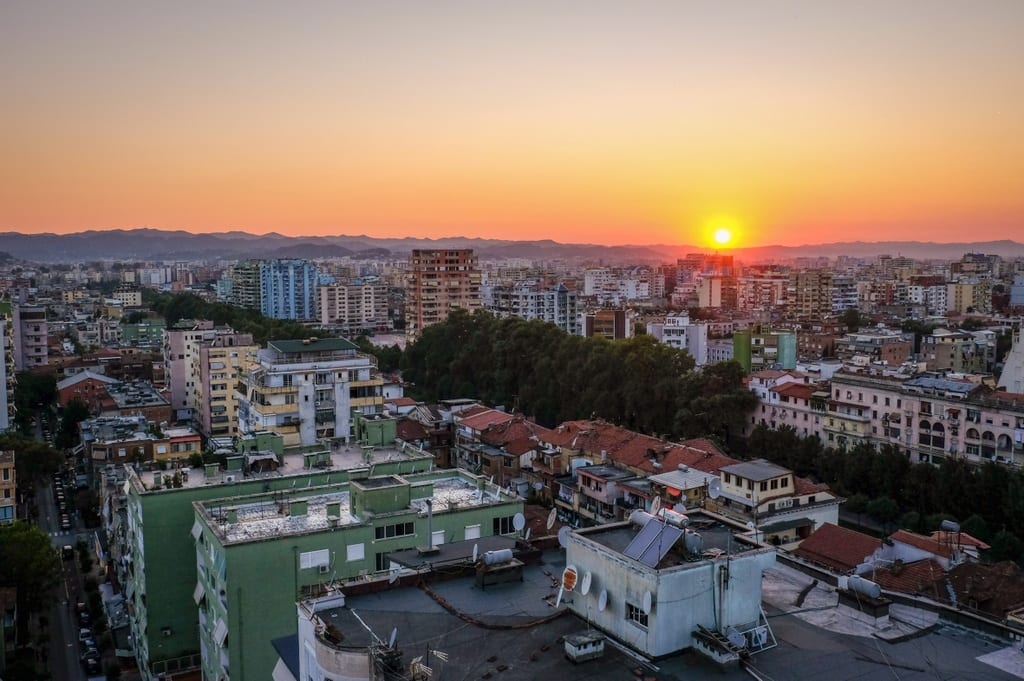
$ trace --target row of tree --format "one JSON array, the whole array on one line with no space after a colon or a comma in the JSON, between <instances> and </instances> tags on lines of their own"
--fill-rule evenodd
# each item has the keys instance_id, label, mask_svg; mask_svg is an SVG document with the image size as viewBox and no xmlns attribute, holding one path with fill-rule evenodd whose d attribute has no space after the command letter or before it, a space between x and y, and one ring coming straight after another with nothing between
<instances>
[{"instance_id":1,"label":"row of tree","mask_svg":"<svg viewBox=\"0 0 1024 681\"><path fill-rule=\"evenodd\" d=\"M742 369L735 363L723 363L695 370L693 358L686 352L669 347L646 335L619 341L568 335L553 324L514 318L499 319L486 312L455 311L445 322L430 326L400 356L404 379L413 384L410 392L422 400L469 397L522 411L548 427L570 419L599 417L634 430L676 438L716 435L726 439L737 431L757 400L744 386Z\"/></svg>"},{"instance_id":2,"label":"row of tree","mask_svg":"<svg viewBox=\"0 0 1024 681\"><path fill-rule=\"evenodd\" d=\"M317 336L323 337L331 334L315 330L297 321L265 317L257 310L248 309L221 302L208 302L191 293L177 294L172 293L152 294L147 288L144 292L144 302L151 309L161 315L169 328L184 319L211 320L218 325L227 325L240 333L251 333L256 343L265 346L269 340L292 339L301 339Z\"/></svg>"},{"instance_id":3,"label":"row of tree","mask_svg":"<svg viewBox=\"0 0 1024 681\"><path fill-rule=\"evenodd\" d=\"M746 452L750 457L762 457L793 470L798 474L828 483L836 493L847 498L846 511L870 516L885 528L895 524L914 531L927 532L936 530L943 519L959 520L962 530L993 544L993 558L1024 560L1024 472L989 462L977 468L960 459L944 459L939 465L911 462L898 448L888 445L877 448L862 443L847 451L826 448L817 437L803 438L789 426L774 430L758 425L748 438Z\"/></svg>"}]
</instances>

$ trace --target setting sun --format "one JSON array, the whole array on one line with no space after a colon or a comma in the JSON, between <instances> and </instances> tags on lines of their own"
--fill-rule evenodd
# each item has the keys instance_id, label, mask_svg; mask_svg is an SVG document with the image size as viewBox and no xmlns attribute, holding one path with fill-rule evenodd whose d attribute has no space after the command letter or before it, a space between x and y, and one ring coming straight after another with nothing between
<instances>
[{"instance_id":1,"label":"setting sun","mask_svg":"<svg viewBox=\"0 0 1024 681\"><path fill-rule=\"evenodd\" d=\"M716 243L723 246L728 244L732 238L732 232L728 229L723 227L717 229L714 233L713 238Z\"/></svg>"}]
</instances>

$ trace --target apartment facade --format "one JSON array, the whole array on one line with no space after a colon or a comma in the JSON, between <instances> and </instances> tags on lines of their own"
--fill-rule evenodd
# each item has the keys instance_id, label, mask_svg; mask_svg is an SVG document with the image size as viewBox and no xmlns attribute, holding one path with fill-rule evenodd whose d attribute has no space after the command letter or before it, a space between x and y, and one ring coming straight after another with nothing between
<instances>
[{"instance_id":1,"label":"apartment facade","mask_svg":"<svg viewBox=\"0 0 1024 681\"><path fill-rule=\"evenodd\" d=\"M514 317L529 320L538 320L554 324L571 335L579 335L580 325L580 315L583 309L578 292L561 283L550 285L535 279L485 286L485 307L499 317Z\"/></svg>"},{"instance_id":2,"label":"apartment facade","mask_svg":"<svg viewBox=\"0 0 1024 681\"><path fill-rule=\"evenodd\" d=\"M345 332L381 330L390 328L390 321L388 313L389 287L384 283L359 282L320 286L318 290L318 318L323 326L338 326Z\"/></svg>"},{"instance_id":3,"label":"apartment facade","mask_svg":"<svg viewBox=\"0 0 1024 681\"><path fill-rule=\"evenodd\" d=\"M252 334L237 333L228 328L215 331L212 338L204 338L200 343L192 345L192 365L190 373L195 379L193 421L205 438L230 437L238 435L237 403L235 397L238 381L245 371L255 363L260 347L253 342Z\"/></svg>"},{"instance_id":4,"label":"apartment facade","mask_svg":"<svg viewBox=\"0 0 1024 681\"><path fill-rule=\"evenodd\" d=\"M406 331L409 338L416 338L427 326L445 321L452 310L463 309L471 312L482 308L481 287L482 276L477 257L472 249L414 249L409 257L406 294Z\"/></svg>"},{"instance_id":5,"label":"apartment facade","mask_svg":"<svg viewBox=\"0 0 1024 681\"><path fill-rule=\"evenodd\" d=\"M12 310L13 346L16 371L21 371L37 367L42 367L48 365L48 346L47 342L48 326L45 307L24 306L14 302Z\"/></svg>"},{"instance_id":6,"label":"apartment facade","mask_svg":"<svg viewBox=\"0 0 1024 681\"><path fill-rule=\"evenodd\" d=\"M269 260L259 262L260 311L265 317L296 320L312 320L317 318L317 299L318 273L314 264L304 260L290 259L292 260Z\"/></svg>"},{"instance_id":7,"label":"apartment facade","mask_svg":"<svg viewBox=\"0 0 1024 681\"><path fill-rule=\"evenodd\" d=\"M522 499L508 495L482 477L451 469L411 475L353 475L347 483L298 490L283 494L261 494L227 500L197 502L193 532L198 579L193 597L197 604L204 679L270 679L277 659L271 640L295 633L295 600L325 592L328 585L394 569L387 554L400 550L513 533L512 518L523 509Z\"/></svg>"},{"instance_id":8,"label":"apartment facade","mask_svg":"<svg viewBox=\"0 0 1024 681\"><path fill-rule=\"evenodd\" d=\"M383 379L377 370L375 358L357 352L357 346L344 339L315 339L271 341L266 349L259 351L256 364L242 374L238 389L238 427L240 435L268 429L284 437L285 446L311 445L326 439L342 439L347 442L354 434L356 411L365 416L383 412Z\"/></svg>"},{"instance_id":9,"label":"apartment facade","mask_svg":"<svg viewBox=\"0 0 1024 681\"><path fill-rule=\"evenodd\" d=\"M0 524L8 524L17 521L17 485L15 461L15 451L0 451Z\"/></svg>"}]
</instances>

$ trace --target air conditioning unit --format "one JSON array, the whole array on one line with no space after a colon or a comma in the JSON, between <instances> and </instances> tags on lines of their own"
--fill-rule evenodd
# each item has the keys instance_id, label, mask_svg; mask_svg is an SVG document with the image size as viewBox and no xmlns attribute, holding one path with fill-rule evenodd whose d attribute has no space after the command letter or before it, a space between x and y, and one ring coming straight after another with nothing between
<instances>
[{"instance_id":1,"label":"air conditioning unit","mask_svg":"<svg viewBox=\"0 0 1024 681\"><path fill-rule=\"evenodd\" d=\"M225 482L230 483L236 482L235 481L235 475L226 475L225 478Z\"/></svg>"},{"instance_id":2,"label":"air conditioning unit","mask_svg":"<svg viewBox=\"0 0 1024 681\"><path fill-rule=\"evenodd\" d=\"M322 574L326 574L330 572L330 566L327 564L323 564L319 566L319 573Z\"/></svg>"}]
</instances>

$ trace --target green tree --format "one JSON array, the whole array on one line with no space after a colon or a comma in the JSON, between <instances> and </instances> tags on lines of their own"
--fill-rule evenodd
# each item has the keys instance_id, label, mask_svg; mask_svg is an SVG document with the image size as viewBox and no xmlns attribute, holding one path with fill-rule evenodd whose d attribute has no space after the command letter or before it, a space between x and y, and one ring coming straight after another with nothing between
<instances>
[{"instance_id":1,"label":"green tree","mask_svg":"<svg viewBox=\"0 0 1024 681\"><path fill-rule=\"evenodd\" d=\"M1023 545L1017 535L1005 529L1003 529L994 536L992 540L989 556L992 561L996 562L1004 560L1012 560L1020 563Z\"/></svg>"},{"instance_id":2,"label":"green tree","mask_svg":"<svg viewBox=\"0 0 1024 681\"><path fill-rule=\"evenodd\" d=\"M61 417L60 423L56 437L55 444L59 447L67 449L75 446L79 438L78 425L89 417L89 410L86 404L77 398L73 398L64 408Z\"/></svg>"},{"instance_id":3,"label":"green tree","mask_svg":"<svg viewBox=\"0 0 1024 681\"><path fill-rule=\"evenodd\" d=\"M0 451L15 451L15 463L18 486L25 494L34 492L35 483L59 469L63 461L63 456L45 443L19 434L9 432L0 435Z\"/></svg>"},{"instance_id":4,"label":"green tree","mask_svg":"<svg viewBox=\"0 0 1024 681\"><path fill-rule=\"evenodd\" d=\"M882 525L887 532L891 523L895 521L899 515L899 507L896 501L888 497L880 497L869 502L866 509L867 514Z\"/></svg>"},{"instance_id":5,"label":"green tree","mask_svg":"<svg viewBox=\"0 0 1024 681\"><path fill-rule=\"evenodd\" d=\"M857 332L862 326L870 321L870 320L863 317L857 308L847 308L840 316L841 323L845 325L850 333Z\"/></svg>"},{"instance_id":6,"label":"green tree","mask_svg":"<svg viewBox=\"0 0 1024 681\"><path fill-rule=\"evenodd\" d=\"M983 541L989 541L991 535L988 524L979 514L973 514L966 519L961 525L961 531Z\"/></svg>"},{"instance_id":7,"label":"green tree","mask_svg":"<svg viewBox=\"0 0 1024 681\"><path fill-rule=\"evenodd\" d=\"M52 546L49 536L33 524L26 522L18 522L0 527L0 585L17 587L17 624L20 638L27 641L29 616L42 612L48 606L52 591L60 576L60 561Z\"/></svg>"}]
</instances>

